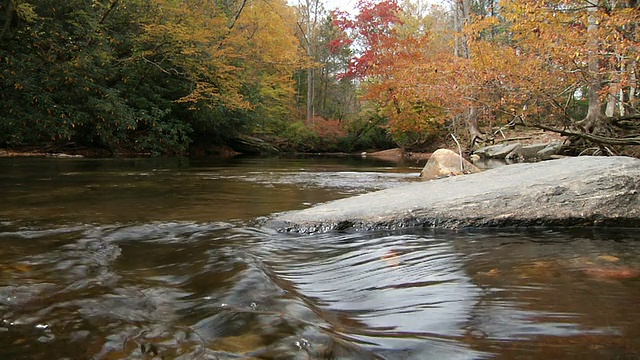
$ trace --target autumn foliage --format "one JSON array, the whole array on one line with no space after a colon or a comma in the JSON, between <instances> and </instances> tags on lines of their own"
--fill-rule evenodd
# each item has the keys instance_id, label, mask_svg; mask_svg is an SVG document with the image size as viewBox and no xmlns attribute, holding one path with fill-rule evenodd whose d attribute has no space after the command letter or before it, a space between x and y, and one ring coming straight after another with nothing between
<instances>
[{"instance_id":1,"label":"autumn foliage","mask_svg":"<svg viewBox=\"0 0 640 360\"><path fill-rule=\"evenodd\" d=\"M283 0L243 0L219 1L197 0L98 0L92 1L8 0L0 2L0 147L33 145L76 148L87 147L105 148L112 153L133 151L157 154L184 154L193 141L220 143L239 134L273 132L292 120L290 106L295 100L295 89L292 75L303 59L294 31L295 17L293 9Z\"/></svg>"},{"instance_id":2,"label":"autumn foliage","mask_svg":"<svg viewBox=\"0 0 640 360\"><path fill-rule=\"evenodd\" d=\"M311 134L330 149L381 146L387 141L354 143L368 134L377 139L393 139L399 146L423 146L437 137L466 139L469 146L492 141L505 126L523 125L551 130L572 137L575 143L607 153L617 153L616 145L640 145L638 66L640 43L640 10L638 1L535 0L453 0L445 5L424 6L425 1L399 0L358 0L356 14L324 10L320 0L301 0L296 4L282 0L96 0L92 1L0 0L0 147L33 145L106 148L113 153L128 151L162 154L184 154L192 142L221 143L236 136L246 135L278 138L289 133L293 144Z\"/></svg>"},{"instance_id":3,"label":"autumn foliage","mask_svg":"<svg viewBox=\"0 0 640 360\"><path fill-rule=\"evenodd\" d=\"M480 123L486 139L491 139L505 124L535 126L572 135L601 145L608 143L640 144L638 137L627 136L621 142L615 139L621 120L629 127L638 122L637 79L639 10L635 2L624 3L603 1L596 3L579 0L544 1L512 0L477 2L474 13L460 17L458 10L471 7L461 0L454 2L449 16L443 16L443 8L435 8L418 20L394 1L359 1L360 15L352 19L337 12L335 24L343 31L335 46L359 41L360 52L352 61L344 76L357 77L365 89L362 99L373 103L379 114L389 119L386 125L398 141L410 139L415 142L431 133L461 132L462 127ZM419 22L421 27L410 29L406 24ZM464 23L458 30L452 26L453 22Z\"/></svg>"},{"instance_id":4,"label":"autumn foliage","mask_svg":"<svg viewBox=\"0 0 640 360\"><path fill-rule=\"evenodd\" d=\"M399 14L401 9L395 0L379 2L373 2L365 0L358 0L359 13L354 17L345 12L333 11L334 24L342 31L341 35L329 44L330 49L335 52L348 45L361 50L351 60L346 71L342 76L351 77L358 77L362 78L370 75L370 73L380 71L387 59L387 52L397 40L397 26L402 24Z\"/></svg>"}]
</instances>

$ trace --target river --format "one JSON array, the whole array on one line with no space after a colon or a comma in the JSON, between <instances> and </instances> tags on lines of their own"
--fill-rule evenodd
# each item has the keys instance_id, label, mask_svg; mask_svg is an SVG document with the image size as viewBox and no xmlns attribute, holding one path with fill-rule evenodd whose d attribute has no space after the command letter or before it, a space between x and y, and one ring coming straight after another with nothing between
<instances>
[{"instance_id":1,"label":"river","mask_svg":"<svg viewBox=\"0 0 640 360\"><path fill-rule=\"evenodd\" d=\"M301 209L317 203L417 181L420 166L349 157L339 158L312 157L283 159L242 158L211 161L176 159L85 159L1 158L0 166L0 359L636 359L640 358L640 248L636 229L563 229L435 231L431 229L367 232L336 232L312 235L283 234L258 226L256 220L278 212Z\"/></svg>"}]
</instances>

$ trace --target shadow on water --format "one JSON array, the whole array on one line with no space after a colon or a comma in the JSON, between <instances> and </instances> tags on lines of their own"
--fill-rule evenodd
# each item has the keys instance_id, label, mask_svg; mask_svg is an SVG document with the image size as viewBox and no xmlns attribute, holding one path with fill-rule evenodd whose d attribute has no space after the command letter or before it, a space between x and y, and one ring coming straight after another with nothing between
<instances>
[{"instance_id":1,"label":"shadow on water","mask_svg":"<svg viewBox=\"0 0 640 360\"><path fill-rule=\"evenodd\" d=\"M315 202L413 181L413 172L375 164L293 159L266 163L243 159L244 164L126 163L85 164L28 172L30 166L1 175L3 190L10 190L0 215L0 355L2 359L514 359L637 359L640 355L640 252L635 231L580 229L572 230L488 231L470 230L449 232L420 229L386 232L291 235L248 226L246 220L272 212L304 207ZM86 185L97 186L101 196L86 196ZM136 215L137 206L143 206L151 211Z\"/></svg>"}]
</instances>

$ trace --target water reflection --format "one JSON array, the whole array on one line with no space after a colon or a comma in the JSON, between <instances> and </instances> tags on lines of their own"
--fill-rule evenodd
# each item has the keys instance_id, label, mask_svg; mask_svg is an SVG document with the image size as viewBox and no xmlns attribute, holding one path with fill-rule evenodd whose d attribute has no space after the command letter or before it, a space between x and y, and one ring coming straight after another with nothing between
<instances>
[{"instance_id":1,"label":"water reflection","mask_svg":"<svg viewBox=\"0 0 640 360\"><path fill-rule=\"evenodd\" d=\"M291 292L298 298L302 298L316 307L316 311L330 324L331 331L359 343L371 353L392 357L410 354L415 358L434 356L434 351L444 358L476 358L481 355L461 344L450 340L462 336L464 326L478 295L478 290L461 268L461 259L453 250L450 244L428 237L409 234L400 235L375 233L367 235L355 234L337 236L332 234L293 240L294 248L275 245L267 263L276 278L290 284Z\"/></svg>"},{"instance_id":2,"label":"water reflection","mask_svg":"<svg viewBox=\"0 0 640 360\"><path fill-rule=\"evenodd\" d=\"M298 209L317 203L418 180L418 171L394 166L390 163L359 159L316 159L311 162L299 159L246 159L199 162L143 159L121 160L71 159L0 159L0 191L3 195L3 205L0 209L0 219L18 218L23 220L64 222L103 223L142 221L209 221L248 220L280 211Z\"/></svg>"}]
</instances>

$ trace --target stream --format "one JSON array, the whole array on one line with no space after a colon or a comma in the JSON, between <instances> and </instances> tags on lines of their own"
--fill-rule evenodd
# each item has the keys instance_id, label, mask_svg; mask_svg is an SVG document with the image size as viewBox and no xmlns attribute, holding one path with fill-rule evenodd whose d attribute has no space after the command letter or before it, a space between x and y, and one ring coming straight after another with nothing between
<instances>
[{"instance_id":1,"label":"stream","mask_svg":"<svg viewBox=\"0 0 640 360\"><path fill-rule=\"evenodd\" d=\"M640 249L637 229L510 229L444 231L429 229L364 232L333 232L313 235L285 234L257 226L257 219L327 201L417 181L422 164L389 162L357 157L304 157L296 158L237 158L224 160L0 158L0 359L582 359L640 359Z\"/></svg>"}]
</instances>

